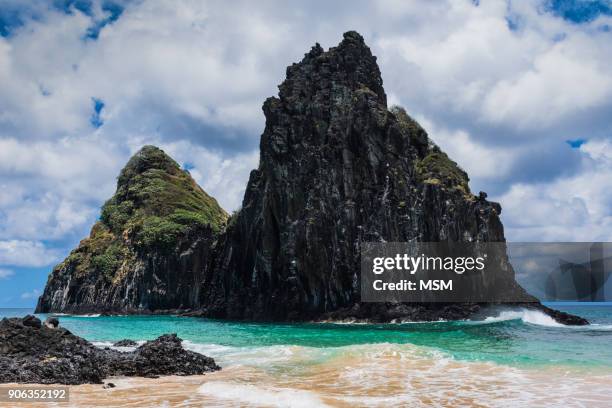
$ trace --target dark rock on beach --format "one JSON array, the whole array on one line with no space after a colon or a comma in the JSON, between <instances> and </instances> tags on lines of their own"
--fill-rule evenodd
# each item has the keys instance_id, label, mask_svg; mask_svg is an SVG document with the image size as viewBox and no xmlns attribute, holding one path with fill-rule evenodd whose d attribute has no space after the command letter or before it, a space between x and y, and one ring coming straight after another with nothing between
<instances>
[{"instance_id":1,"label":"dark rock on beach","mask_svg":"<svg viewBox=\"0 0 612 408\"><path fill-rule=\"evenodd\" d=\"M124 339L114 343L113 346L118 347L135 347L138 345L137 342L129 339Z\"/></svg>"},{"instance_id":2,"label":"dark rock on beach","mask_svg":"<svg viewBox=\"0 0 612 408\"><path fill-rule=\"evenodd\" d=\"M52 328L42 325L38 318L30 315L23 318L7 318L0 320L0 383L31 383L50 384L55 383L68 384L101 383L103 379L112 376L136 376L153 377L163 375L191 375L202 374L220 369L211 358L182 348L180 339L175 334L165 335L144 344L132 352L124 353L110 349L102 349L60 327Z\"/></svg>"},{"instance_id":3,"label":"dark rock on beach","mask_svg":"<svg viewBox=\"0 0 612 408\"><path fill-rule=\"evenodd\" d=\"M112 375L155 377L162 375L195 375L221 369L215 363L213 359L191 351L184 350L181 345L182 340L174 333L161 336L155 340L147 342L131 353L120 354L118 358L111 359L107 366Z\"/></svg>"},{"instance_id":4,"label":"dark rock on beach","mask_svg":"<svg viewBox=\"0 0 612 408\"><path fill-rule=\"evenodd\" d=\"M264 102L265 128L261 136L259 167L251 172L241 209L230 217L183 170L160 150L148 145L135 155L120 173L115 194L103 207L101 219L88 237L52 272L36 310L42 312L171 313L229 319L292 321L342 319L373 321L464 319L481 310L481 304L437 304L435 296L420 304L394 303L361 303L360 250L366 242L505 242L500 204L488 201L486 193L472 194L468 175L431 140L425 130L401 107L389 106L377 60L358 32L346 32L340 44L325 51L318 43L300 61L288 67L277 97L270 97ZM564 324L586 324L585 320L544 307L515 281L515 274L504 251L501 267L474 280L474 292L503 287L503 299L513 299L541 310Z\"/></svg>"}]
</instances>

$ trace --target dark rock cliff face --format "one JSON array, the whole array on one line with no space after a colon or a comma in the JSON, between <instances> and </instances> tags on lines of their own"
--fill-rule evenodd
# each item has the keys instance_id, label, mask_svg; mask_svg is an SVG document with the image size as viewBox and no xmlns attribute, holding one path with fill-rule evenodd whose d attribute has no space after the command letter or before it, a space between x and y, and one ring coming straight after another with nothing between
<instances>
[{"instance_id":1,"label":"dark rock cliff face","mask_svg":"<svg viewBox=\"0 0 612 408\"><path fill-rule=\"evenodd\" d=\"M376 59L357 32L347 32L339 45L325 52L318 44L298 63L289 67L278 96L266 99L263 108L267 124L261 138L259 168L251 172L241 210L230 218L219 236L214 228L204 227L163 240L167 252L136 245L129 273L115 274L111 286L96 273L78 274L79 265L65 262L54 271L39 304L39 311L114 310L198 309L198 315L223 318L266 320L293 320L353 318L380 321L397 319L426 320L466 318L478 312L481 305L427 303L421 304L360 303L360 249L363 242L402 241L505 242L499 204L487 201L486 194L472 195L467 174L429 139L427 133L399 107L389 108ZM495 281L508 289L513 298L522 298L533 307L542 307L516 283L511 265L506 271L483 277L483 287ZM119 218L117 227L103 209L103 226L132 243L140 235ZM122 176L110 208L123 208ZM559 313L554 318L570 321Z\"/></svg>"},{"instance_id":2,"label":"dark rock cliff face","mask_svg":"<svg viewBox=\"0 0 612 408\"><path fill-rule=\"evenodd\" d=\"M214 199L207 195L195 182L188 173L180 169L177 163L156 147L145 146L128 163L119 176L116 193L103 207L100 221L93 226L91 233L62 263L55 267L38 302L37 312L97 313L101 312L134 313L179 308L190 308L197 304L203 269L210 256L217 234L225 223L227 216Z\"/></svg>"},{"instance_id":3,"label":"dark rock cliff face","mask_svg":"<svg viewBox=\"0 0 612 408\"><path fill-rule=\"evenodd\" d=\"M348 32L338 46L326 52L317 44L300 63L287 67L287 78L280 86L279 97L268 98L263 105L266 123L260 146L260 167L251 173L241 211L231 219L217 256L205 279L200 302L206 315L229 318L293 320L331 318L355 318L382 321L397 319L426 320L466 318L479 310L478 305L360 303L360 247L363 242L422 241L505 241L499 204L487 201L485 193L475 196L469 191L467 174L430 141L425 131L399 107L389 109L376 60L358 33ZM492 279L512 293L511 297L537 303L516 283L511 265L506 272L485 276L481 286L486 287Z\"/></svg>"}]
</instances>

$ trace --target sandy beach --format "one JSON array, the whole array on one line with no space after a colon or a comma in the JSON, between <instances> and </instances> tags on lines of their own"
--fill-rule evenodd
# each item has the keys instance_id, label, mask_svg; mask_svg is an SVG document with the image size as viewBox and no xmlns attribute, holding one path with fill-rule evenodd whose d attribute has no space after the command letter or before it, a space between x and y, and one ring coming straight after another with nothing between
<instances>
[{"instance_id":1,"label":"sandy beach","mask_svg":"<svg viewBox=\"0 0 612 408\"><path fill-rule=\"evenodd\" d=\"M612 373L559 368L522 369L490 363L456 361L423 348L409 345L377 344L344 347L332 357L317 356L316 350L295 346L268 350L259 355L264 359L275 353L285 363L266 369L253 364L257 355L245 356L245 364L230 365L219 372L200 376L182 377L172 376L155 379L135 378L111 378L106 381L115 384L115 388L104 389L101 384L70 386L70 403L24 403L19 406L124 407L229 407L242 406L265 407L359 407L430 406L511 407L515 406L570 407L608 407L612 385ZM7 408L16 404L4 404Z\"/></svg>"}]
</instances>

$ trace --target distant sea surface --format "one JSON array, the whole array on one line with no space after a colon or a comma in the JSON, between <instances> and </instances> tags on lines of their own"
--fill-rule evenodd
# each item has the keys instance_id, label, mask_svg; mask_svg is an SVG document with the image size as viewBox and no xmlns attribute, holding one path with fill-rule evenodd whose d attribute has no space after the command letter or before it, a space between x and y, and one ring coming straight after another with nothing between
<instances>
[{"instance_id":1,"label":"distant sea surface","mask_svg":"<svg viewBox=\"0 0 612 408\"><path fill-rule=\"evenodd\" d=\"M111 346L114 341L127 338L143 342L165 333L176 333L185 340L185 347L212 357L223 367L222 372L195 377L170 377L159 379L115 379L116 388L107 391L93 385L79 386L72 393L73 401L92 406L109 404L112 400L120 406L145 406L164 404L190 406L209 404L216 406L401 406L456 405L509 406L608 406L612 400L612 304L557 304L549 306L587 318L593 324L582 327L562 326L540 312L527 310L503 311L482 321L411 323L388 325L344 324L272 324L233 322L170 316L59 316L61 325L99 346ZM32 311L27 309L0 309L0 317L22 316Z\"/></svg>"}]
</instances>

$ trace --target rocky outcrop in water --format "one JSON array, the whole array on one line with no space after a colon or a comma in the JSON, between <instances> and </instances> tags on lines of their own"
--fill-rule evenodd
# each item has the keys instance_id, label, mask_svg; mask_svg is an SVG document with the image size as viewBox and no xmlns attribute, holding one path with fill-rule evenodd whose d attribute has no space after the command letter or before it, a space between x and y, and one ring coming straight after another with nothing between
<instances>
[{"instance_id":1,"label":"rocky outcrop in water","mask_svg":"<svg viewBox=\"0 0 612 408\"><path fill-rule=\"evenodd\" d=\"M365 242L415 241L420 242L505 242L500 204L488 201L485 193L471 194L466 173L430 140L425 130L400 107L389 107L376 59L357 32L347 32L339 45L326 51L316 44L299 63L289 66L278 96L267 99L262 107L267 122L260 141L260 166L251 172L241 210L230 218L219 236L207 230L199 235L179 235L165 242L171 255L161 255L157 248L138 251L137 267L124 268L125 273L112 274L112 285L103 284L98 273L78 273L80 263L64 263L55 270L39 303L39 311L129 310L192 309L188 314L221 318L265 320L357 319L370 321L464 319L479 311L483 305L450 304L364 303L360 302L360 247ZM506 295L550 313L516 283L512 266L483 277L474 290L492 285L506 287ZM136 233L122 222L118 229L103 209L102 227L132 242ZM113 206L123 208L123 183L120 176ZM563 321L562 313L553 316Z\"/></svg>"},{"instance_id":2,"label":"rocky outcrop in water","mask_svg":"<svg viewBox=\"0 0 612 408\"><path fill-rule=\"evenodd\" d=\"M163 375L197 375L219 370L213 359L191 351L184 350L181 345L182 340L174 334L164 335L155 340L147 342L132 352L124 353L114 350L97 348L87 341L74 335L64 328L50 328L42 324L38 318L30 315L23 318L6 318L0 321L0 383L31 383L48 384L55 383L68 384L101 383L104 378L112 376L134 376L153 377Z\"/></svg>"},{"instance_id":3,"label":"rocky outcrop in water","mask_svg":"<svg viewBox=\"0 0 612 408\"><path fill-rule=\"evenodd\" d=\"M200 188L187 172L161 150L152 146L146 146L133 156L119 175L116 193L102 208L101 220L94 225L89 236L61 263L54 268L36 308L37 312L94 313L106 312L123 313L138 313L163 309L190 308L198 302L203 269L218 235L228 216L218 203Z\"/></svg>"},{"instance_id":4,"label":"rocky outcrop in water","mask_svg":"<svg viewBox=\"0 0 612 408\"><path fill-rule=\"evenodd\" d=\"M200 303L206 315L226 318L290 320L321 319L358 319L371 321L465 319L480 309L480 305L360 303L360 246L365 242L505 241L500 219L501 205L487 201L485 192L474 196L469 189L467 174L429 139L427 133L401 108L389 107L377 61L358 33L349 31L338 46L325 52L317 43L301 62L287 68L287 78L279 87L279 96L267 99L262 107L267 121L260 145L260 167L251 173L241 211L231 219L213 266L204 281ZM517 284L511 267L483 277L476 290L492 286L505 287L507 297L538 303Z\"/></svg>"}]
</instances>

